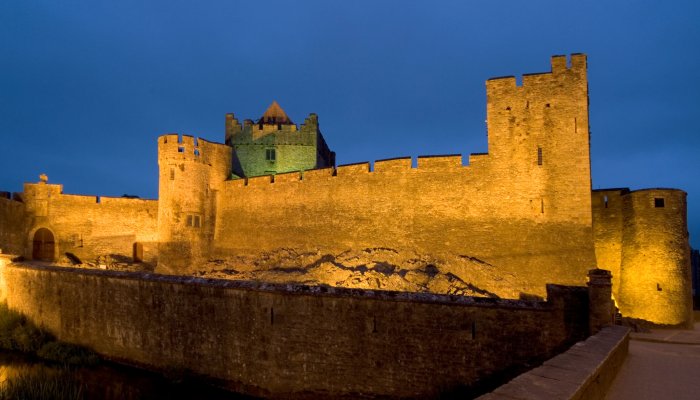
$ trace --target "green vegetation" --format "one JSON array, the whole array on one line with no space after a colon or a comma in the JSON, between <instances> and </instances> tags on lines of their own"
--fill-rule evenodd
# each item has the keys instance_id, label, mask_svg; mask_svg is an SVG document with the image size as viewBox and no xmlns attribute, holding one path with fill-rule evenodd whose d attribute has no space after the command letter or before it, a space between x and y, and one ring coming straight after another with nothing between
<instances>
[{"instance_id":1,"label":"green vegetation","mask_svg":"<svg viewBox=\"0 0 700 400\"><path fill-rule=\"evenodd\" d=\"M21 370L14 376L0 384L0 400L20 399L27 400L60 399L73 400L84 399L83 385L76 381L71 372L66 367L55 371L43 369L37 371L28 369Z\"/></svg>"},{"instance_id":2,"label":"green vegetation","mask_svg":"<svg viewBox=\"0 0 700 400\"><path fill-rule=\"evenodd\" d=\"M0 303L0 349L15 351L31 354L43 359L66 365L78 366L83 365L94 365L99 361L99 357L88 349L79 346L63 343L56 340L54 336L31 323L24 315L9 309L6 303Z\"/></svg>"}]
</instances>

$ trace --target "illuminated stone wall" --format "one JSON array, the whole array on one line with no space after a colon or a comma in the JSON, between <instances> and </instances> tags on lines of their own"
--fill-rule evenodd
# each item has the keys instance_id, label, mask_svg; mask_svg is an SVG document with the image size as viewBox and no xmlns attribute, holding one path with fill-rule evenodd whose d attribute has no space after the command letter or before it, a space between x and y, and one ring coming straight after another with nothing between
<instances>
[{"instance_id":1,"label":"illuminated stone wall","mask_svg":"<svg viewBox=\"0 0 700 400\"><path fill-rule=\"evenodd\" d=\"M544 303L284 285L277 286L252 283L105 271L29 266L9 266L2 269L8 306L25 314L35 323L46 327L62 340L87 346L108 357L158 369L185 370L225 380L236 390L264 396L303 394L307 397L382 395L398 397L429 397L522 364L545 359L582 337L587 330L587 292L585 288L549 287L549 301Z\"/></svg>"},{"instance_id":2,"label":"illuminated stone wall","mask_svg":"<svg viewBox=\"0 0 700 400\"><path fill-rule=\"evenodd\" d=\"M25 207L24 203L0 196L0 253L19 254L23 254L25 247L26 238L23 233L25 220Z\"/></svg>"},{"instance_id":3,"label":"illuminated stone wall","mask_svg":"<svg viewBox=\"0 0 700 400\"><path fill-rule=\"evenodd\" d=\"M612 272L613 292L613 297L617 300L619 296L621 269L622 243L623 209L623 195L629 193L629 189L604 189L592 191L592 205L595 251L596 253L597 264L599 268L608 270Z\"/></svg>"},{"instance_id":4,"label":"illuminated stone wall","mask_svg":"<svg viewBox=\"0 0 700 400\"><path fill-rule=\"evenodd\" d=\"M458 255L473 257L491 264L501 271L514 273L530 284L519 289L524 293L543 294L543 286L548 280L565 284L583 283L586 269L595 264L590 225L560 222L554 212L542 214L539 209L531 210L526 199L519 210L506 201L492 201L485 184L473 178L472 167L462 167L460 157L434 157L418 159L418 168L412 170L409 159L376 162L374 172L368 172L368 164L338 167L336 176L329 170L307 171L301 181L298 174L277 175L273 184L268 177L250 178L246 187L242 181L227 181L223 188L220 208L215 239L217 257L256 254L282 247L307 252L336 255L350 249L389 248L409 257L413 254L427 254L436 258ZM493 282L472 282L487 290Z\"/></svg>"},{"instance_id":5,"label":"illuminated stone wall","mask_svg":"<svg viewBox=\"0 0 700 400\"><path fill-rule=\"evenodd\" d=\"M17 227L23 237L24 250L20 253L31 260L33 235L39 228L47 228L52 232L56 241L56 260L69 251L85 262L97 262L97 257L109 256L112 261L121 262L133 261L134 243L139 243L143 250L143 261L155 265L157 258L157 222L158 202L154 200L114 197L73 195L62 193L62 185L41 183L25 184L21 197L25 205L25 214L23 223ZM103 259L100 263L110 262Z\"/></svg>"},{"instance_id":6,"label":"illuminated stone wall","mask_svg":"<svg viewBox=\"0 0 700 400\"><path fill-rule=\"evenodd\" d=\"M593 191L594 220L596 251L600 268L613 270L613 283L616 302L623 316L641 319L661 324L693 326L690 266L690 251L688 242L686 193L680 190L668 189L652 189L632 191L625 189Z\"/></svg>"}]
</instances>

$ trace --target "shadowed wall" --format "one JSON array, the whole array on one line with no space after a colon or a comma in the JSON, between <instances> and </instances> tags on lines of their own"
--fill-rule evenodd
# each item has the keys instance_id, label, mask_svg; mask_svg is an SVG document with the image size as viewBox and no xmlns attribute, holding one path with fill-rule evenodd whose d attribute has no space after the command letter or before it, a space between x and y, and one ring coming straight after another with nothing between
<instances>
[{"instance_id":1,"label":"shadowed wall","mask_svg":"<svg viewBox=\"0 0 700 400\"><path fill-rule=\"evenodd\" d=\"M10 307L27 315L34 323L45 326L62 340L87 346L108 357L161 369L182 369L224 380L235 390L262 395L304 395L308 397L369 394L408 397L433 396L531 361L545 359L586 334L588 298L586 288L549 287L548 302L528 302L284 285L263 285L254 283L49 267L10 265L2 269L3 293Z\"/></svg>"}]
</instances>

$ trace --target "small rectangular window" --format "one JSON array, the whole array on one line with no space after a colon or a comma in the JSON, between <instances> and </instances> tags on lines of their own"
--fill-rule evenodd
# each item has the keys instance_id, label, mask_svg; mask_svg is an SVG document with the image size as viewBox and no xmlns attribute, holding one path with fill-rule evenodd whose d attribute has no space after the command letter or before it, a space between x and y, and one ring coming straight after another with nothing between
<instances>
[{"instance_id":1,"label":"small rectangular window","mask_svg":"<svg viewBox=\"0 0 700 400\"><path fill-rule=\"evenodd\" d=\"M665 203L664 198L655 198L654 201L654 206L657 208L661 208L665 207Z\"/></svg>"},{"instance_id":2,"label":"small rectangular window","mask_svg":"<svg viewBox=\"0 0 700 400\"><path fill-rule=\"evenodd\" d=\"M538 147L537 150L537 165L539 166L543 165L543 152L541 147Z\"/></svg>"},{"instance_id":3,"label":"small rectangular window","mask_svg":"<svg viewBox=\"0 0 700 400\"><path fill-rule=\"evenodd\" d=\"M266 160L271 161L275 161L276 159L276 150L274 149L266 149Z\"/></svg>"},{"instance_id":4,"label":"small rectangular window","mask_svg":"<svg viewBox=\"0 0 700 400\"><path fill-rule=\"evenodd\" d=\"M179 153L183 153L184 151L184 147L178 147L178 151Z\"/></svg>"},{"instance_id":5,"label":"small rectangular window","mask_svg":"<svg viewBox=\"0 0 700 400\"><path fill-rule=\"evenodd\" d=\"M187 215L186 220L186 226L190 227L197 228L201 227L201 217L198 215Z\"/></svg>"}]
</instances>

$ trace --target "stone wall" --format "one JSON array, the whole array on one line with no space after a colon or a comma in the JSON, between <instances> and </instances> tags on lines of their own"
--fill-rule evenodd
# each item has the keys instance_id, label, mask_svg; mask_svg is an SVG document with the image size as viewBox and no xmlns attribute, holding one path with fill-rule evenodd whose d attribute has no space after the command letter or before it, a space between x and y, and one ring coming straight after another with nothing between
<instances>
[{"instance_id":1,"label":"stone wall","mask_svg":"<svg viewBox=\"0 0 700 400\"><path fill-rule=\"evenodd\" d=\"M3 196L0 199L0 253L19 254L23 254L26 240L23 227L25 219L25 207L23 203Z\"/></svg>"},{"instance_id":2,"label":"stone wall","mask_svg":"<svg viewBox=\"0 0 700 400\"><path fill-rule=\"evenodd\" d=\"M595 251L596 253L597 264L599 268L608 270L612 272L613 292L613 297L618 301L619 295L621 268L622 236L623 217L623 195L629 193L629 189L604 189L592 191L592 205Z\"/></svg>"},{"instance_id":3,"label":"stone wall","mask_svg":"<svg viewBox=\"0 0 700 400\"><path fill-rule=\"evenodd\" d=\"M541 366L521 375L494 391L477 399L479 400L545 399L597 400L605 399L608 391L627 357L629 346L629 328L618 326L610 326L585 341L576 344L567 351L547 361Z\"/></svg>"},{"instance_id":4,"label":"stone wall","mask_svg":"<svg viewBox=\"0 0 700 400\"><path fill-rule=\"evenodd\" d=\"M124 262L133 261L135 243L141 246L142 261L155 265L157 258L157 222L158 202L154 200L137 199L133 198L75 195L63 194L62 185L38 183L25 185L21 196L25 209L23 222L13 227L22 238L23 249L19 253L30 259L32 258L32 242L36 231L44 227L53 233L55 244L54 260L60 259L68 252L73 254L84 262L98 262L96 258L107 256L114 262ZM103 259L99 262L111 262Z\"/></svg>"},{"instance_id":5,"label":"stone wall","mask_svg":"<svg viewBox=\"0 0 700 400\"><path fill-rule=\"evenodd\" d=\"M585 204L581 206L579 219L571 220L569 211L541 210L538 197L536 205L521 193L506 194L483 177L484 169L478 165L463 166L460 156L418 157L417 168L411 168L411 159L376 161L373 172L366 163L310 171L276 175L272 184L268 177L224 182L218 209L214 257L251 256L281 248L291 248L303 252L337 255L351 249L388 248L404 255L406 264L414 254L430 256L439 267L443 261L457 255L482 260L506 274L514 274L530 284L519 288L522 292L544 295L544 283L583 284L587 270L595 265L591 226L586 220ZM488 291L494 282L472 282ZM482 163L489 156L476 156Z\"/></svg>"},{"instance_id":6,"label":"stone wall","mask_svg":"<svg viewBox=\"0 0 700 400\"><path fill-rule=\"evenodd\" d=\"M266 285L252 282L209 280L159 275L19 265L9 265L2 270L3 292L9 307L25 314L34 322L47 328L62 340L87 346L108 357L157 369L180 369L226 381L233 389L258 395L303 397L380 395L407 397L431 397L551 356L585 335L587 328L587 289L549 285L548 302L529 302L287 285Z\"/></svg>"}]
</instances>

